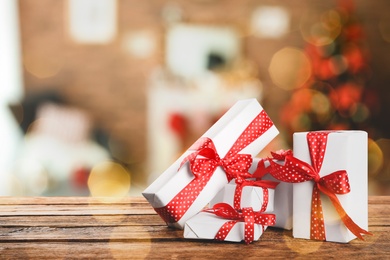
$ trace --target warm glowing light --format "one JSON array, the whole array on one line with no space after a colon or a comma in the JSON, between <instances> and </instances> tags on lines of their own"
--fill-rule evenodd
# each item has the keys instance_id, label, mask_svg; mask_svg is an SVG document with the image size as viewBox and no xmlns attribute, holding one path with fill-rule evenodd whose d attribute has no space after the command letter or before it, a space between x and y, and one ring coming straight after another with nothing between
<instances>
[{"instance_id":1,"label":"warm glowing light","mask_svg":"<svg viewBox=\"0 0 390 260\"><path fill-rule=\"evenodd\" d=\"M329 10L329 11L322 13L322 15L313 12L307 13L302 17L300 27L303 38L309 43L318 46L322 46L330 44L337 38L341 31L341 19L339 13L334 10Z\"/></svg>"},{"instance_id":2,"label":"warm glowing light","mask_svg":"<svg viewBox=\"0 0 390 260\"><path fill-rule=\"evenodd\" d=\"M330 29L328 30L338 29L341 25L341 19L340 14L338 11L334 10L330 10L328 11L323 13L321 17L321 21L324 27Z\"/></svg>"},{"instance_id":3,"label":"warm glowing light","mask_svg":"<svg viewBox=\"0 0 390 260\"><path fill-rule=\"evenodd\" d=\"M31 51L31 52L27 51L24 55L23 63L27 71L38 78L46 78L51 77L57 74L61 69L63 65L61 60L56 55L52 55L48 53L40 53Z\"/></svg>"},{"instance_id":4,"label":"warm glowing light","mask_svg":"<svg viewBox=\"0 0 390 260\"><path fill-rule=\"evenodd\" d=\"M284 241L287 247L294 252L298 253L300 255L305 255L316 252L319 250L324 241L311 240L303 239L291 239L291 236L290 231L285 231L283 238L284 236Z\"/></svg>"},{"instance_id":5,"label":"warm glowing light","mask_svg":"<svg viewBox=\"0 0 390 260\"><path fill-rule=\"evenodd\" d=\"M376 179L381 181L381 183L390 181L390 165L389 161L384 159L390 158L390 139L380 138L374 143L369 144L369 169L371 173L371 176L375 176Z\"/></svg>"},{"instance_id":6,"label":"warm glowing light","mask_svg":"<svg viewBox=\"0 0 390 260\"><path fill-rule=\"evenodd\" d=\"M130 173L121 165L117 163L108 161L95 165L92 169L88 181L88 187L92 197L123 197L127 195L130 189Z\"/></svg>"},{"instance_id":7,"label":"warm glowing light","mask_svg":"<svg viewBox=\"0 0 390 260\"><path fill-rule=\"evenodd\" d=\"M255 9L252 14L251 21L251 29L255 36L263 38L279 38L286 34L289 28L290 24L290 19L289 14L287 10L281 7L277 6L262 6Z\"/></svg>"},{"instance_id":8,"label":"warm glowing light","mask_svg":"<svg viewBox=\"0 0 390 260\"><path fill-rule=\"evenodd\" d=\"M123 37L122 47L128 54L136 58L143 59L148 58L153 55L156 49L156 38L153 32L147 31L138 31L126 34L124 38Z\"/></svg>"},{"instance_id":9,"label":"warm glowing light","mask_svg":"<svg viewBox=\"0 0 390 260\"><path fill-rule=\"evenodd\" d=\"M309 117L306 113L303 113L299 114L291 120L291 126L296 132L305 131L311 128L311 121Z\"/></svg>"},{"instance_id":10,"label":"warm glowing light","mask_svg":"<svg viewBox=\"0 0 390 260\"><path fill-rule=\"evenodd\" d=\"M286 90L290 90L302 86L310 77L312 72L311 69L311 65L309 59L303 51L299 49L290 47L287 47L280 50L273 55L269 68L269 71L272 81L279 87Z\"/></svg>"},{"instance_id":11,"label":"warm glowing light","mask_svg":"<svg viewBox=\"0 0 390 260\"><path fill-rule=\"evenodd\" d=\"M366 105L365 105L361 103L357 103L356 106L356 110L355 108L354 113L351 118L352 118L353 121L359 123L363 122L369 117L370 113L370 112Z\"/></svg>"},{"instance_id":12,"label":"warm glowing light","mask_svg":"<svg viewBox=\"0 0 390 260\"><path fill-rule=\"evenodd\" d=\"M317 114L324 115L328 114L329 113L331 109L331 105L328 97L322 93L317 91L313 91L312 95L312 100L311 102L313 111Z\"/></svg>"},{"instance_id":13,"label":"warm glowing light","mask_svg":"<svg viewBox=\"0 0 390 260\"><path fill-rule=\"evenodd\" d=\"M326 117L331 113L331 104L329 98L322 92L311 89L301 89L293 94L292 99L291 99L295 107L301 107L301 111L309 112L313 112L317 115L318 119Z\"/></svg>"},{"instance_id":14,"label":"warm glowing light","mask_svg":"<svg viewBox=\"0 0 390 260\"><path fill-rule=\"evenodd\" d=\"M370 176L376 175L381 168L383 164L383 153L381 149L377 143L369 137L368 142L368 172Z\"/></svg>"},{"instance_id":15,"label":"warm glowing light","mask_svg":"<svg viewBox=\"0 0 390 260\"><path fill-rule=\"evenodd\" d=\"M146 259L151 256L156 256L152 254L151 255L152 243L150 235L150 231L145 227L141 226L138 227L139 229L136 234L133 232L133 228L123 225L124 226L119 226L112 229L110 234L110 240L108 244L111 254L112 259L124 259L128 258L137 259ZM136 235L137 239L143 239L143 246L141 247L123 246L123 243L118 243L118 239L125 240L132 240ZM172 255L171 258L177 258ZM155 252L157 257L158 252Z\"/></svg>"},{"instance_id":16,"label":"warm glowing light","mask_svg":"<svg viewBox=\"0 0 390 260\"><path fill-rule=\"evenodd\" d=\"M334 75L339 75L345 72L348 68L348 62L346 58L344 56L340 55L334 55L330 60L330 68L332 71Z\"/></svg>"},{"instance_id":17,"label":"warm glowing light","mask_svg":"<svg viewBox=\"0 0 390 260\"><path fill-rule=\"evenodd\" d=\"M335 92L332 96L332 100L335 106L337 103L337 109L341 115L345 117L349 117L353 115L356 111L358 102L359 102L362 96L362 90L361 86L352 83L348 83L338 87Z\"/></svg>"}]
</instances>

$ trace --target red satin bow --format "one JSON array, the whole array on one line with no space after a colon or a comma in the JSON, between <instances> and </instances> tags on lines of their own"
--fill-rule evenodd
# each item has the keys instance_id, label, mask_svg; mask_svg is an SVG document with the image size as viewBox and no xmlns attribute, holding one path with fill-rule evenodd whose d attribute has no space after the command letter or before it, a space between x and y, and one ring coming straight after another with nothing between
<instances>
[{"instance_id":1,"label":"red satin bow","mask_svg":"<svg viewBox=\"0 0 390 260\"><path fill-rule=\"evenodd\" d=\"M214 172L217 166L221 166L226 173L228 181L238 177L247 173L252 163L252 156L249 154L232 154L221 159L218 154L214 144L210 138L205 137L198 140L190 149L197 150L186 157L185 157L180 166L181 168L186 162L190 162L190 168L193 174L197 177L209 174Z\"/></svg>"},{"instance_id":2,"label":"red satin bow","mask_svg":"<svg viewBox=\"0 0 390 260\"><path fill-rule=\"evenodd\" d=\"M281 150L274 152L271 151L271 155L272 155L274 159L279 160L284 160L286 156L292 156L293 154L291 150L285 150L281 149Z\"/></svg>"},{"instance_id":3,"label":"red satin bow","mask_svg":"<svg viewBox=\"0 0 390 260\"><path fill-rule=\"evenodd\" d=\"M231 221L224 223L217 233L215 239L224 241L230 231L236 223L240 222L244 222L244 240L246 244L251 243L254 239L254 225L257 224L264 226L273 226L275 223L275 214L266 214L259 212L254 212L251 207L238 210L235 209L226 203L219 203L214 205L214 207L210 209L205 209L204 211L215 214L216 216L227 219L231 219Z\"/></svg>"},{"instance_id":4,"label":"red satin bow","mask_svg":"<svg viewBox=\"0 0 390 260\"><path fill-rule=\"evenodd\" d=\"M265 165L265 161L267 161L270 159L268 158L266 159L262 159L258 162L257 167L255 171L252 176L252 178L255 178L259 180L269 173L269 171ZM280 151L273 152L271 151L272 158L279 161L284 161L287 155L288 156L292 156L293 154L291 150L278 150Z\"/></svg>"},{"instance_id":5,"label":"red satin bow","mask_svg":"<svg viewBox=\"0 0 390 260\"><path fill-rule=\"evenodd\" d=\"M313 180L315 184L313 187L312 197L311 232L311 239L322 240L326 240L324 222L322 209L322 205L320 197L320 191L329 197L345 226L357 237L362 240L364 240L362 234L371 234L357 225L347 214L343 208L336 194L346 194L350 192L350 187L347 172L344 170L337 171L321 178L318 173L321 166L326 145L326 138L324 142L317 142L316 144L322 146L317 149L323 152L318 154L315 149L310 149L312 162L313 166L296 158L289 154L284 156L285 164L281 165L269 159L270 164L269 171L272 176L277 179L285 182L298 183ZM330 132L312 132L312 135L308 134L308 139L315 137L315 135L321 135L322 138Z\"/></svg>"}]
</instances>

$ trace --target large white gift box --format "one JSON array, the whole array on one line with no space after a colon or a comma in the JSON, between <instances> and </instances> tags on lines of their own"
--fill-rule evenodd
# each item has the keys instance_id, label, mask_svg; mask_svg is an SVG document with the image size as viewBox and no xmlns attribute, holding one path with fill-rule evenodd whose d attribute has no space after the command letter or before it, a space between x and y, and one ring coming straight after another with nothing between
<instances>
[{"instance_id":1,"label":"large white gift box","mask_svg":"<svg viewBox=\"0 0 390 260\"><path fill-rule=\"evenodd\" d=\"M278 186L275 188L274 193L273 213L276 217L276 224L272 227L280 228L288 230L291 230L293 225L293 184L286 182L282 182L276 179L269 174L267 174L260 178L263 180L275 181L279 182ZM269 162L270 161L258 158L254 158L253 164L250 169L250 173L254 173L259 165L257 164L264 162L265 169L269 166ZM277 163L282 163L275 160L273 160Z\"/></svg>"},{"instance_id":2,"label":"large white gift box","mask_svg":"<svg viewBox=\"0 0 390 260\"><path fill-rule=\"evenodd\" d=\"M259 239L269 225L273 225L275 220L274 214L255 212L250 208L249 208L254 215L245 219L255 219L255 223L247 229L246 224L243 218L238 219L234 217L230 219L226 217L222 217L209 212L200 212L191 218L185 223L184 232L184 238L191 239L213 239L225 241L236 242L245 241L246 243L250 243ZM221 204L221 203L214 205L217 206ZM241 216L244 213L240 213Z\"/></svg>"},{"instance_id":3,"label":"large white gift box","mask_svg":"<svg viewBox=\"0 0 390 260\"><path fill-rule=\"evenodd\" d=\"M252 207L254 211L260 211L269 213L274 211L274 199L275 189L273 188L261 187L261 183L262 182L258 181L258 186L244 185L240 194L237 194L236 190L240 184L236 184L234 179L231 182L225 185L223 189L219 191L215 197L210 201L210 207L212 207L216 204L221 202L226 203L234 207L235 205L235 200L239 200L238 204L240 205L240 208L248 207ZM248 181L254 183L257 181ZM238 199L234 196L238 195ZM265 187L268 184L264 184Z\"/></svg>"},{"instance_id":4,"label":"large white gift box","mask_svg":"<svg viewBox=\"0 0 390 260\"><path fill-rule=\"evenodd\" d=\"M331 174L335 175L334 183L327 183L332 186L339 185L335 188L342 190L347 189L349 182L350 191L343 194L335 194L345 212L363 231L357 231L363 233L368 229L368 202L367 179L367 133L363 131L334 131L334 132L322 131L318 132L310 132L312 137L310 139L307 132L295 133L293 137L293 145L294 157L303 161L309 164L315 168L320 168L318 175L323 179L326 175L329 179ZM293 184L293 237L300 238L311 239L311 222L314 221L311 216L312 212L312 197L314 182L312 180ZM357 237L346 226L342 220L330 198L320 190L320 197L323 215L325 240L345 243ZM344 169L349 177L345 178L341 174ZM339 184L337 178L341 178L343 184ZM315 209L321 211L320 206ZM316 161L316 166L313 165L313 161Z\"/></svg>"},{"instance_id":5,"label":"large white gift box","mask_svg":"<svg viewBox=\"0 0 390 260\"><path fill-rule=\"evenodd\" d=\"M143 195L169 226L183 228L187 220L202 210L217 193L231 180L234 173L224 170L245 171L242 166L252 162L251 158L259 153L279 132L256 99L240 100L234 105L189 149L148 187L144 190Z\"/></svg>"}]
</instances>

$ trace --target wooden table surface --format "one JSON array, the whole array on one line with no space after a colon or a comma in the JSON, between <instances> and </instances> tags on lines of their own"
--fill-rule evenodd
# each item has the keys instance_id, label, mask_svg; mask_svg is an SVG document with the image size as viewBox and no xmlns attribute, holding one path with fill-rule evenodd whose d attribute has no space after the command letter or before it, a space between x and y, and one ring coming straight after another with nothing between
<instances>
[{"instance_id":1,"label":"wooden table surface","mask_svg":"<svg viewBox=\"0 0 390 260\"><path fill-rule=\"evenodd\" d=\"M242 243L223 242L208 240L189 240L183 238L183 231L168 228L143 197L125 198L119 200L85 197L59 197L15 198L1 197L0 202L0 259L14 258L23 259L39 258L62 259L66 258L113 259L203 259L212 257L216 259L279 258L337 258L348 257L345 259L357 258L390 259L390 197L369 197L369 229L375 236L365 236L365 241L354 240L347 244L314 241L292 238L292 232L269 227L259 241L246 245Z\"/></svg>"}]
</instances>

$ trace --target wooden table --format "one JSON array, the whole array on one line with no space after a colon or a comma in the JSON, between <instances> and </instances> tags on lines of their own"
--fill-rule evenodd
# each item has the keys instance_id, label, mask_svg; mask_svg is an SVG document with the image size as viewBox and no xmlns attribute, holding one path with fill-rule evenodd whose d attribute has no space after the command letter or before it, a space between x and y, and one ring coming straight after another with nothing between
<instances>
[{"instance_id":1,"label":"wooden table","mask_svg":"<svg viewBox=\"0 0 390 260\"><path fill-rule=\"evenodd\" d=\"M390 197L369 197L369 229L375 236L367 236L365 241L354 240L347 244L342 244L327 242L321 242L292 238L292 232L273 228L268 228L259 241L249 244L224 242L204 240L188 240L183 238L182 230L169 229L147 202L141 197L117 200L83 197L68 197L12 198L2 197L0 201L0 259L16 258L20 259L37 258L61 259L65 258L134 259L196 259L217 258L226 259L269 258L325 258L350 259L354 257L358 259L366 258L381 259L390 258Z\"/></svg>"}]
</instances>

